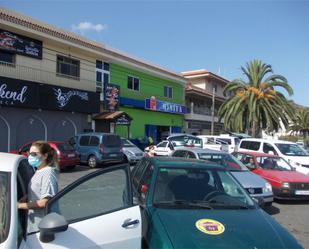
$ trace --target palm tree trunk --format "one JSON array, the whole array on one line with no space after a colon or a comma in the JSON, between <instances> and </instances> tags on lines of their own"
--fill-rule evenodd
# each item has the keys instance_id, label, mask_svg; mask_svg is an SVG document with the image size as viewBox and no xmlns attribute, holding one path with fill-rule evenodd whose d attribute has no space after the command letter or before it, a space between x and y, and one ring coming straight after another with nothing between
<instances>
[{"instance_id":1,"label":"palm tree trunk","mask_svg":"<svg viewBox=\"0 0 309 249\"><path fill-rule=\"evenodd\" d=\"M255 139L256 135L256 127L257 129L256 125L257 127L257 122L255 121L253 121L252 125L252 129L251 134L252 132L252 137L254 137Z\"/></svg>"}]
</instances>

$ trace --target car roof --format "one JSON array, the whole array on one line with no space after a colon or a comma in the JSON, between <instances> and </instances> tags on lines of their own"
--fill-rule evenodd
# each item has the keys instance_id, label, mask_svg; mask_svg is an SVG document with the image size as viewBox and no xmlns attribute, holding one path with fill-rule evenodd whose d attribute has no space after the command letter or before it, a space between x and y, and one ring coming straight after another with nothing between
<instances>
[{"instance_id":1,"label":"car roof","mask_svg":"<svg viewBox=\"0 0 309 249\"><path fill-rule=\"evenodd\" d=\"M203 161L201 160L177 157L165 157L161 156L163 157L152 157L148 158L153 166L156 167L163 167L176 168L180 167L185 168L190 168L194 167L201 168L213 169L222 170L226 170L224 167L214 163L210 164L208 163L210 162Z\"/></svg>"},{"instance_id":2,"label":"car roof","mask_svg":"<svg viewBox=\"0 0 309 249\"><path fill-rule=\"evenodd\" d=\"M252 141L261 142L276 143L294 144L295 144L294 142L282 140L269 139L255 138L245 138L241 140L241 142L244 141Z\"/></svg>"},{"instance_id":3,"label":"car roof","mask_svg":"<svg viewBox=\"0 0 309 249\"><path fill-rule=\"evenodd\" d=\"M249 155L257 157L277 157L279 156L275 155L259 152L245 151L240 151L242 152L236 152L236 153Z\"/></svg>"},{"instance_id":4,"label":"car roof","mask_svg":"<svg viewBox=\"0 0 309 249\"><path fill-rule=\"evenodd\" d=\"M76 136L87 135L96 135L100 136L105 135L110 135L119 136L117 134L111 133L97 132L87 132L85 133L81 133L76 135Z\"/></svg>"},{"instance_id":5,"label":"car roof","mask_svg":"<svg viewBox=\"0 0 309 249\"><path fill-rule=\"evenodd\" d=\"M195 147L178 147L180 148L176 148L175 151L189 151L197 153L204 153L221 154L229 154L226 152L215 150L204 148L206 149Z\"/></svg>"},{"instance_id":6,"label":"car roof","mask_svg":"<svg viewBox=\"0 0 309 249\"><path fill-rule=\"evenodd\" d=\"M18 166L19 161L23 160L21 159L26 159L26 157L24 156L10 153L6 153L0 152L0 170L3 171L8 172L12 172L17 170L16 165Z\"/></svg>"}]
</instances>

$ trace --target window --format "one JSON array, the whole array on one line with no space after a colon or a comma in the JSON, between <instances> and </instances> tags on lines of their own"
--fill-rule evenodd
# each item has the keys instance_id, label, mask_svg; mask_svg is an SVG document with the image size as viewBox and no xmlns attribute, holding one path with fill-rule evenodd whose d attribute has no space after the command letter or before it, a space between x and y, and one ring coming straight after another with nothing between
<instances>
[{"instance_id":1,"label":"window","mask_svg":"<svg viewBox=\"0 0 309 249\"><path fill-rule=\"evenodd\" d=\"M90 136L82 136L80 139L80 145L83 146L88 146L89 144L89 142Z\"/></svg>"},{"instance_id":2,"label":"window","mask_svg":"<svg viewBox=\"0 0 309 249\"><path fill-rule=\"evenodd\" d=\"M99 138L95 136L91 136L89 144L89 146L98 146L99 144Z\"/></svg>"},{"instance_id":3,"label":"window","mask_svg":"<svg viewBox=\"0 0 309 249\"><path fill-rule=\"evenodd\" d=\"M64 216L67 221L70 222L78 221L87 219L108 213L116 210L123 209L129 206L127 195L128 194L127 173L124 169L119 169L99 174L94 177L83 181L63 195L56 199L51 204L49 211L54 211Z\"/></svg>"},{"instance_id":4,"label":"window","mask_svg":"<svg viewBox=\"0 0 309 249\"><path fill-rule=\"evenodd\" d=\"M191 158L196 159L196 157L194 153L190 152L188 152L187 157L187 158Z\"/></svg>"},{"instance_id":5,"label":"window","mask_svg":"<svg viewBox=\"0 0 309 249\"><path fill-rule=\"evenodd\" d=\"M215 94L217 91L217 86L214 82L212 85L212 89L213 87Z\"/></svg>"},{"instance_id":6,"label":"window","mask_svg":"<svg viewBox=\"0 0 309 249\"><path fill-rule=\"evenodd\" d=\"M104 62L100 60L96 60L96 79L97 91L100 92L105 88L103 87L110 83L110 73L109 69L110 67L109 63Z\"/></svg>"},{"instance_id":7,"label":"window","mask_svg":"<svg viewBox=\"0 0 309 249\"><path fill-rule=\"evenodd\" d=\"M172 98L173 97L173 93L172 89L173 91L172 87L164 86L164 97L168 98Z\"/></svg>"},{"instance_id":8,"label":"window","mask_svg":"<svg viewBox=\"0 0 309 249\"><path fill-rule=\"evenodd\" d=\"M177 151L173 153L173 157L185 157L186 155L186 151Z\"/></svg>"},{"instance_id":9,"label":"window","mask_svg":"<svg viewBox=\"0 0 309 249\"><path fill-rule=\"evenodd\" d=\"M275 154L277 154L276 151L273 146L267 143L264 143L263 146L263 152L268 153L271 151Z\"/></svg>"},{"instance_id":10,"label":"window","mask_svg":"<svg viewBox=\"0 0 309 249\"><path fill-rule=\"evenodd\" d=\"M10 53L2 51L0 51L0 62L5 63L11 64L15 64L15 54Z\"/></svg>"},{"instance_id":11,"label":"window","mask_svg":"<svg viewBox=\"0 0 309 249\"><path fill-rule=\"evenodd\" d=\"M258 151L260 147L260 142L250 141L242 141L240 145L240 148L244 148L245 149Z\"/></svg>"},{"instance_id":12,"label":"window","mask_svg":"<svg viewBox=\"0 0 309 249\"><path fill-rule=\"evenodd\" d=\"M139 79L132 76L128 76L128 86L127 84L128 89L130 89L135 91L139 91L140 87L140 83Z\"/></svg>"},{"instance_id":13,"label":"window","mask_svg":"<svg viewBox=\"0 0 309 249\"><path fill-rule=\"evenodd\" d=\"M138 187L139 197L140 197L139 200L143 203L145 203L146 195L147 197L147 193L143 192L143 187L145 192L145 185L146 187L146 192L150 186L151 181L153 173L154 168L153 167L150 163L146 169L145 171L144 169L144 174L140 182Z\"/></svg>"},{"instance_id":14,"label":"window","mask_svg":"<svg viewBox=\"0 0 309 249\"><path fill-rule=\"evenodd\" d=\"M61 75L62 76L66 76L74 78L79 78L80 76L80 61L70 58L58 55L57 58L57 74Z\"/></svg>"}]
</instances>

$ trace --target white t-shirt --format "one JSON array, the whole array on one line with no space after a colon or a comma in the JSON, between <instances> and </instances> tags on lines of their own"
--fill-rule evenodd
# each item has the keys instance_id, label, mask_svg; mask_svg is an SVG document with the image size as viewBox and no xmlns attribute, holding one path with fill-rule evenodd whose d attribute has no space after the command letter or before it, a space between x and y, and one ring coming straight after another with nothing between
<instances>
[{"instance_id":1,"label":"white t-shirt","mask_svg":"<svg viewBox=\"0 0 309 249\"><path fill-rule=\"evenodd\" d=\"M39 200L45 198L50 198L54 196L58 191L57 173L55 168L47 166L39 170L37 170L31 179L28 186L28 201L34 201ZM28 209L28 227L27 232L29 233L38 231L38 225L44 215L44 208L39 209Z\"/></svg>"}]
</instances>

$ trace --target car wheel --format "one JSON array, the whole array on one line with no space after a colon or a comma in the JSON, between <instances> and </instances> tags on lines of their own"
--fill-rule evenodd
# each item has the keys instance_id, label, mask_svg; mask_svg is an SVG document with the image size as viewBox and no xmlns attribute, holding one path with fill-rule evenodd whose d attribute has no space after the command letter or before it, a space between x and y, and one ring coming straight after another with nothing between
<instances>
[{"instance_id":1,"label":"car wheel","mask_svg":"<svg viewBox=\"0 0 309 249\"><path fill-rule=\"evenodd\" d=\"M95 156L94 155L90 155L88 159L88 164L90 168L95 168L97 165L97 160Z\"/></svg>"}]
</instances>

